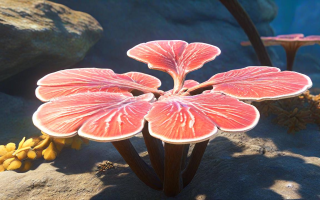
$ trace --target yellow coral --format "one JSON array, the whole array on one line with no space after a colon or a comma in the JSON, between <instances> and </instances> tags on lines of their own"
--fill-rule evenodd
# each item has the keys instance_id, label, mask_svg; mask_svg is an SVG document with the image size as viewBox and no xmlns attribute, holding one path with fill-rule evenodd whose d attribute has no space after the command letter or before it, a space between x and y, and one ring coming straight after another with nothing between
<instances>
[{"instance_id":1,"label":"yellow coral","mask_svg":"<svg viewBox=\"0 0 320 200\"><path fill-rule=\"evenodd\" d=\"M37 149L39 150L35 150L36 154L36 157L39 158L43 155L42 154L43 149Z\"/></svg>"},{"instance_id":2,"label":"yellow coral","mask_svg":"<svg viewBox=\"0 0 320 200\"><path fill-rule=\"evenodd\" d=\"M35 143L31 137L30 139L26 140L23 144L21 148L28 147L32 147Z\"/></svg>"},{"instance_id":3,"label":"yellow coral","mask_svg":"<svg viewBox=\"0 0 320 200\"><path fill-rule=\"evenodd\" d=\"M6 145L6 149L9 153L9 151L12 151L16 149L16 147L15 143L9 143Z\"/></svg>"},{"instance_id":4,"label":"yellow coral","mask_svg":"<svg viewBox=\"0 0 320 200\"><path fill-rule=\"evenodd\" d=\"M65 138L65 145L71 145L73 142L74 138Z\"/></svg>"},{"instance_id":5,"label":"yellow coral","mask_svg":"<svg viewBox=\"0 0 320 200\"><path fill-rule=\"evenodd\" d=\"M0 157L0 164L3 164L4 161L10 158L14 157L13 154L14 151L9 151L11 152L8 152L4 155Z\"/></svg>"},{"instance_id":6,"label":"yellow coral","mask_svg":"<svg viewBox=\"0 0 320 200\"><path fill-rule=\"evenodd\" d=\"M26 147L19 149L14 152L13 155L15 155L23 151L30 149L32 147Z\"/></svg>"},{"instance_id":7,"label":"yellow coral","mask_svg":"<svg viewBox=\"0 0 320 200\"><path fill-rule=\"evenodd\" d=\"M5 160L3 164L3 167L7 170L15 170L20 168L22 164L21 161L15 158L10 158L6 160Z\"/></svg>"},{"instance_id":8,"label":"yellow coral","mask_svg":"<svg viewBox=\"0 0 320 200\"><path fill-rule=\"evenodd\" d=\"M18 149L20 149L24 143L25 141L25 137L23 137L23 138L20 142L18 146Z\"/></svg>"},{"instance_id":9,"label":"yellow coral","mask_svg":"<svg viewBox=\"0 0 320 200\"><path fill-rule=\"evenodd\" d=\"M20 160L22 160L26 158L27 156L27 152L26 151L23 151L19 152L17 155L16 153L16 157Z\"/></svg>"},{"instance_id":10,"label":"yellow coral","mask_svg":"<svg viewBox=\"0 0 320 200\"><path fill-rule=\"evenodd\" d=\"M32 166L32 162L30 160L26 160L23 164L21 168L20 167L20 171L24 172L30 170L31 166Z\"/></svg>"},{"instance_id":11,"label":"yellow coral","mask_svg":"<svg viewBox=\"0 0 320 200\"><path fill-rule=\"evenodd\" d=\"M54 138L52 139L58 152L60 152L63 148L65 145L65 139L63 138Z\"/></svg>"},{"instance_id":12,"label":"yellow coral","mask_svg":"<svg viewBox=\"0 0 320 200\"><path fill-rule=\"evenodd\" d=\"M81 148L82 141L81 138L76 136L76 137L73 138L73 141L71 145L71 148L78 150L82 149Z\"/></svg>"},{"instance_id":13,"label":"yellow coral","mask_svg":"<svg viewBox=\"0 0 320 200\"><path fill-rule=\"evenodd\" d=\"M16 159L14 160L13 160L7 168L7 170L16 170L20 168L22 164L22 162L20 160Z\"/></svg>"},{"instance_id":14,"label":"yellow coral","mask_svg":"<svg viewBox=\"0 0 320 200\"><path fill-rule=\"evenodd\" d=\"M51 142L49 146L44 150L43 150L42 154L45 160L49 160L47 161L53 160L55 159L57 155L57 151L55 149L53 142Z\"/></svg>"},{"instance_id":15,"label":"yellow coral","mask_svg":"<svg viewBox=\"0 0 320 200\"><path fill-rule=\"evenodd\" d=\"M37 155L35 151L33 150L29 150L27 154L27 157L31 159L32 159L32 160L37 158Z\"/></svg>"},{"instance_id":16,"label":"yellow coral","mask_svg":"<svg viewBox=\"0 0 320 200\"><path fill-rule=\"evenodd\" d=\"M20 169L20 171L28 171L31 167L31 160L42 157L46 160L54 160L57 156L64 146L70 146L75 149L79 150L84 142L86 144L90 141L88 140L77 136L70 138L57 138L51 137L42 131L42 135L40 136L27 139L27 141L25 137L19 142L17 150L15 143L9 143L6 145L0 145L0 172L6 170L13 170Z\"/></svg>"},{"instance_id":17,"label":"yellow coral","mask_svg":"<svg viewBox=\"0 0 320 200\"><path fill-rule=\"evenodd\" d=\"M6 171L5 170L5 169L3 165L0 165L0 172Z\"/></svg>"},{"instance_id":18,"label":"yellow coral","mask_svg":"<svg viewBox=\"0 0 320 200\"><path fill-rule=\"evenodd\" d=\"M39 144L33 148L34 150L38 149L42 149L47 147L49 145L50 141L50 137L46 137L43 141L39 142Z\"/></svg>"},{"instance_id":19,"label":"yellow coral","mask_svg":"<svg viewBox=\"0 0 320 200\"><path fill-rule=\"evenodd\" d=\"M7 150L5 146L4 145L0 145L0 156L2 156L6 154L7 152Z\"/></svg>"}]
</instances>

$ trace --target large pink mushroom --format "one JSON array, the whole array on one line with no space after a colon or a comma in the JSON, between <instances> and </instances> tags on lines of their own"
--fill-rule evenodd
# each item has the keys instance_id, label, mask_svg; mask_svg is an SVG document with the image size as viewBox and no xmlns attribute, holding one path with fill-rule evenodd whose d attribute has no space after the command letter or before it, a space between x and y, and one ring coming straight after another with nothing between
<instances>
[{"instance_id":1,"label":"large pink mushroom","mask_svg":"<svg viewBox=\"0 0 320 200\"><path fill-rule=\"evenodd\" d=\"M264 45L267 46L271 46L280 45L285 49L287 58L287 70L292 71L295 56L298 49L302 46L306 46L310 45L319 44L320 46L320 36L313 35L311 36L304 37L304 35L302 34L290 34L288 35L280 35L273 37L261 37L261 41L262 40ZM241 45L246 46L250 45L252 44L248 41L244 42L241 42Z\"/></svg>"},{"instance_id":2,"label":"large pink mushroom","mask_svg":"<svg viewBox=\"0 0 320 200\"><path fill-rule=\"evenodd\" d=\"M139 44L128 51L128 56L148 64L149 68L163 71L168 73L174 78L174 88L166 92L157 89L161 83L156 77L137 72L130 72L123 74L117 74L109 69L88 68L63 70L49 74L38 81L39 86L36 91L36 95L41 101L48 101L37 109L33 116L33 123L40 129L54 137L71 137L77 134L90 140L102 142L111 142L129 165L135 174L147 185L154 189L161 190L168 196L175 196L191 181L196 172L209 140L218 130L232 132L249 131L257 125L260 116L258 111L255 107L240 100L260 101L267 99L280 99L298 95L311 87L312 83L308 76L294 72L280 72L279 68L253 66L214 75L209 80L199 84L193 80L184 81L186 74L202 67L204 63L212 60L220 54L219 47L202 43L188 43L178 40L168 41L155 41ZM140 157L128 139L139 133L143 134L153 168L146 164ZM186 150L190 143L196 143L188 164L185 164ZM141 95L133 96L134 91L140 91Z\"/></svg>"}]
</instances>

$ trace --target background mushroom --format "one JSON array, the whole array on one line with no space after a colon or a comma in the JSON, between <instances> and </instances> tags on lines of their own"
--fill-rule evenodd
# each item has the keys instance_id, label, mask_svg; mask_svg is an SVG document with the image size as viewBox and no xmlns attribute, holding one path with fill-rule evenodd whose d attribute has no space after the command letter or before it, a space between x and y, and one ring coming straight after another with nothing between
<instances>
[{"instance_id":1,"label":"background mushroom","mask_svg":"<svg viewBox=\"0 0 320 200\"><path fill-rule=\"evenodd\" d=\"M294 61L297 50L302 46L306 46L310 45L319 44L320 46L320 36L313 35L305 37L304 36L303 34L291 34L287 35L280 35L273 37L261 37L262 41L265 46L271 46L280 45L285 49L287 60L287 70L292 71ZM246 46L250 45L252 44L248 41L244 41L246 42L241 42L241 45Z\"/></svg>"}]
</instances>

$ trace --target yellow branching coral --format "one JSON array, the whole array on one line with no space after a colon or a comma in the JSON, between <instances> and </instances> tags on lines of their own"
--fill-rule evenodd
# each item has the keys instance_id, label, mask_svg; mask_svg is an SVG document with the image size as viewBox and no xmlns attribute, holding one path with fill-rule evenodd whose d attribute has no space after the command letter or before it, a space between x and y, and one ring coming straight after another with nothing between
<instances>
[{"instance_id":1,"label":"yellow branching coral","mask_svg":"<svg viewBox=\"0 0 320 200\"><path fill-rule=\"evenodd\" d=\"M76 137L76 139L75 137L71 145L71 148L78 150L81 148L82 140L81 141L80 137Z\"/></svg>"},{"instance_id":2,"label":"yellow branching coral","mask_svg":"<svg viewBox=\"0 0 320 200\"><path fill-rule=\"evenodd\" d=\"M44 151L43 149L42 154L45 160L53 160L55 159L57 155L57 151L54 146L53 142L51 142L49 146Z\"/></svg>"},{"instance_id":3,"label":"yellow branching coral","mask_svg":"<svg viewBox=\"0 0 320 200\"><path fill-rule=\"evenodd\" d=\"M3 167L7 170L15 170L20 168L22 163L21 162L21 161L16 158L10 158L6 160L3 163Z\"/></svg>"},{"instance_id":4,"label":"yellow branching coral","mask_svg":"<svg viewBox=\"0 0 320 200\"><path fill-rule=\"evenodd\" d=\"M9 153L9 151L12 151L16 149L16 145L13 143L9 143L6 145L6 149Z\"/></svg>"},{"instance_id":5,"label":"yellow branching coral","mask_svg":"<svg viewBox=\"0 0 320 200\"><path fill-rule=\"evenodd\" d=\"M8 152L4 155L0 157L0 164L3 164L4 161L15 156L13 156L14 151L9 151L11 152Z\"/></svg>"},{"instance_id":6,"label":"yellow branching coral","mask_svg":"<svg viewBox=\"0 0 320 200\"><path fill-rule=\"evenodd\" d=\"M7 150L5 146L4 145L0 145L0 156L2 156L6 154L7 152Z\"/></svg>"},{"instance_id":7,"label":"yellow branching coral","mask_svg":"<svg viewBox=\"0 0 320 200\"><path fill-rule=\"evenodd\" d=\"M33 150L29 150L27 154L27 156L28 158L33 160L37 158L37 155L35 151Z\"/></svg>"},{"instance_id":8,"label":"yellow branching coral","mask_svg":"<svg viewBox=\"0 0 320 200\"><path fill-rule=\"evenodd\" d=\"M23 172L30 170L30 169L32 165L32 164L31 160L26 160L23 164L19 170Z\"/></svg>"},{"instance_id":9,"label":"yellow branching coral","mask_svg":"<svg viewBox=\"0 0 320 200\"><path fill-rule=\"evenodd\" d=\"M0 172L5 171L5 169L3 165L0 165Z\"/></svg>"},{"instance_id":10,"label":"yellow branching coral","mask_svg":"<svg viewBox=\"0 0 320 200\"><path fill-rule=\"evenodd\" d=\"M18 169L23 172L27 171L31 168L32 164L31 160L37 159L42 157L46 160L50 161L55 159L64 146L69 146L74 149L79 150L84 142L86 145L89 141L78 136L70 138L55 138L51 137L43 132L42 131L42 135L37 137L33 137L26 140L25 136L19 143L17 149L15 143L9 143L6 145L0 145L0 172L7 170L16 170Z\"/></svg>"},{"instance_id":11,"label":"yellow branching coral","mask_svg":"<svg viewBox=\"0 0 320 200\"><path fill-rule=\"evenodd\" d=\"M16 157L20 160L24 160L27 156L27 152L26 151L22 151L18 153L17 152Z\"/></svg>"}]
</instances>

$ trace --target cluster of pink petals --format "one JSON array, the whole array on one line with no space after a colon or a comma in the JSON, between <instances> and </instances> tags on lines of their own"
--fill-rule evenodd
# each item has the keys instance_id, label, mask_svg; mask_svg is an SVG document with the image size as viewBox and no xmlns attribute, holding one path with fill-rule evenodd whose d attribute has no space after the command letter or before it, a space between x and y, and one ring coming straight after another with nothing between
<instances>
[{"instance_id":1,"label":"cluster of pink petals","mask_svg":"<svg viewBox=\"0 0 320 200\"><path fill-rule=\"evenodd\" d=\"M78 134L83 137L96 141L111 142L130 138L141 131L146 121L149 121L149 131L152 136L160 139L165 142L183 144L200 142L209 138L219 130L234 132L251 130L259 121L259 113L255 107L239 100L261 101L267 99L280 99L301 94L312 85L310 78L302 74L288 71L282 72L277 68L252 66L223 73L216 74L207 81L200 84L193 80L184 81L186 74L202 67L204 63L211 61L220 54L219 48L212 45L201 43L193 43L189 44L183 41L175 40L171 41L154 41L140 44L129 50L128 55L133 58L148 64L149 68L163 71L168 73L173 77L175 84L174 89L166 92L156 90L161 84L160 80L152 76L137 72L131 72L124 74L117 74L109 69L86 68L64 70L49 74L38 81L39 86L36 91L36 95L40 100L48 102L39 107L33 116L33 122L38 128L55 137L70 137ZM208 85L214 89L192 96L185 95L187 91L192 91ZM134 96L129 92L133 90L138 90L146 94ZM153 94L161 95L157 100Z\"/></svg>"}]
</instances>

